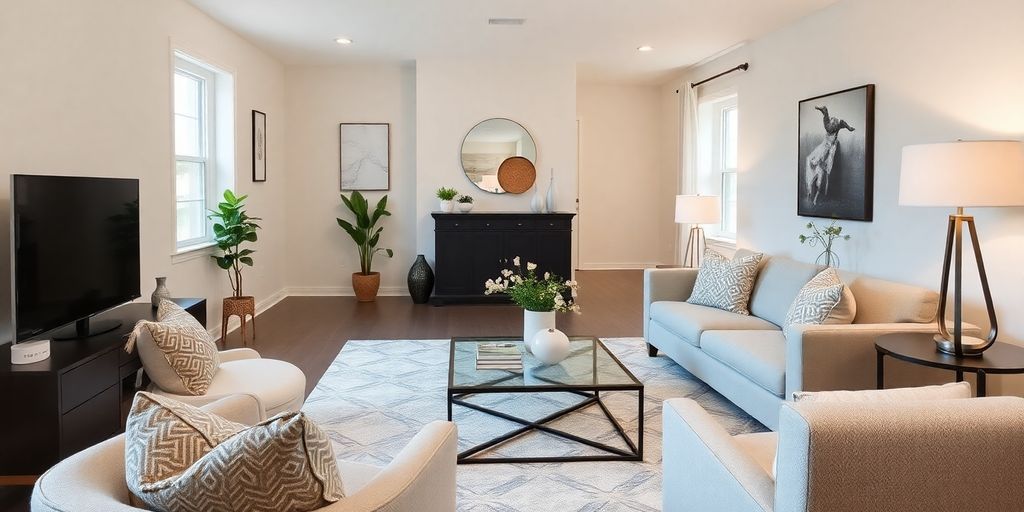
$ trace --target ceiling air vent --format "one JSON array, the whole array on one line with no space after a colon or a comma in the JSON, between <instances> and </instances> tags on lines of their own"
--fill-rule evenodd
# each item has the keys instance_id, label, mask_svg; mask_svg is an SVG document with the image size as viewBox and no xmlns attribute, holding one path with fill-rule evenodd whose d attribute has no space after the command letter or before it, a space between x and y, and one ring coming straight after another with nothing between
<instances>
[{"instance_id":1,"label":"ceiling air vent","mask_svg":"<svg viewBox=\"0 0 1024 512\"><path fill-rule=\"evenodd\" d=\"M488 18L488 25L503 25L514 26L523 25L527 21L523 18Z\"/></svg>"}]
</instances>

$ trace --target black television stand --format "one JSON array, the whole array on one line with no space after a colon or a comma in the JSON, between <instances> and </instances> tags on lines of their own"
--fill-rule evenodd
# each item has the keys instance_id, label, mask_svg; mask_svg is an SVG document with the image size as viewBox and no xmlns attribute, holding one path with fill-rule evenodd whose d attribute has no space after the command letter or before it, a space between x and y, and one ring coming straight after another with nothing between
<instances>
[{"instance_id":1,"label":"black television stand","mask_svg":"<svg viewBox=\"0 0 1024 512\"><path fill-rule=\"evenodd\" d=\"M59 341L81 339L87 338L110 332L119 328L123 325L122 321L115 319L96 319L89 317L75 321L74 326L69 326L55 332L51 339Z\"/></svg>"}]
</instances>

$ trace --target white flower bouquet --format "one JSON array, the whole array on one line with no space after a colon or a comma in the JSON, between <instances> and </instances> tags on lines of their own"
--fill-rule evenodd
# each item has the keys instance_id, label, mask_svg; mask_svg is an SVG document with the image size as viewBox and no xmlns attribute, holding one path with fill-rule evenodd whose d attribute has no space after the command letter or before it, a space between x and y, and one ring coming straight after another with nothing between
<instances>
[{"instance_id":1,"label":"white flower bouquet","mask_svg":"<svg viewBox=\"0 0 1024 512\"><path fill-rule=\"evenodd\" d=\"M542 312L580 312L580 306L573 301L570 294L578 289L577 281L563 280L559 277L548 272L544 273L542 277L536 274L537 264L526 262L525 272L521 264L521 259L517 256L513 260L514 269L505 269L501 271L501 275L495 279L490 279L485 282L485 294L490 295L500 293L508 294L512 301L519 306L529 311ZM567 301L564 295L571 297Z\"/></svg>"}]
</instances>

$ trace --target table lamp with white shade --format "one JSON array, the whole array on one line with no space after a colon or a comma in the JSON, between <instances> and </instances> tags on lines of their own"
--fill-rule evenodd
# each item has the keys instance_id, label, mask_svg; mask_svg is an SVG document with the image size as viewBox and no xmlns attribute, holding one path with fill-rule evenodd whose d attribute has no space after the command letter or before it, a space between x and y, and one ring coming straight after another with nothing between
<instances>
[{"instance_id":1,"label":"table lamp with white shade","mask_svg":"<svg viewBox=\"0 0 1024 512\"><path fill-rule=\"evenodd\" d=\"M699 267L706 243L703 224L715 224L721 221L721 205L719 196L687 195L676 195L675 222L681 224L687 224L691 225L688 239L682 262L683 266L691 268Z\"/></svg>"},{"instance_id":2,"label":"table lamp with white shade","mask_svg":"<svg viewBox=\"0 0 1024 512\"><path fill-rule=\"evenodd\" d=\"M933 206L956 207L955 213L949 215L937 318L939 334L935 338L938 350L959 357L980 355L994 343L998 332L996 318L975 225L974 217L964 213L964 207L987 207L1024 206L1024 144L1018 141L961 141L957 142L907 146L903 148L899 190L899 204L906 206ZM990 323L990 330L986 339L962 335L962 253L964 224L969 231ZM953 310L953 331L949 332L945 320L945 313L951 263L954 271Z\"/></svg>"}]
</instances>

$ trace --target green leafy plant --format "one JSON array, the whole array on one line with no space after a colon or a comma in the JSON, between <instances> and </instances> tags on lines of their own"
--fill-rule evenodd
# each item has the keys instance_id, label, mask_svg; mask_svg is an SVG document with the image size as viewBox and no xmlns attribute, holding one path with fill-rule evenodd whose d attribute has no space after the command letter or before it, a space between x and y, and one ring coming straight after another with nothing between
<instances>
[{"instance_id":1,"label":"green leafy plant","mask_svg":"<svg viewBox=\"0 0 1024 512\"><path fill-rule=\"evenodd\" d=\"M580 306L571 299L565 300L562 294L578 290L578 284L574 281L568 280L564 281L556 275L545 272L542 277L536 274L537 265L528 261L524 270L520 264L521 260L518 256L513 259L514 270L507 269L501 270L501 275L495 279L490 279L485 282L485 294L507 293L515 304L529 311L542 312L556 311L561 312L580 312Z\"/></svg>"},{"instance_id":2,"label":"green leafy plant","mask_svg":"<svg viewBox=\"0 0 1024 512\"><path fill-rule=\"evenodd\" d=\"M474 200L472 196L466 195L461 195L457 200L458 203L468 204L472 204Z\"/></svg>"},{"instance_id":3,"label":"green leafy plant","mask_svg":"<svg viewBox=\"0 0 1024 512\"><path fill-rule=\"evenodd\" d=\"M341 198L344 204L355 215L355 224L340 218L336 219L338 224L349 234L358 247L360 262L360 273L364 275L371 275L373 257L379 252L385 252L389 258L394 256L392 249L379 248L377 247L383 227L377 227L378 221L383 217L392 215L387 209L387 195L383 196L376 205L373 213L369 212L369 205L366 199L357 191L353 191L350 199L341 193Z\"/></svg>"},{"instance_id":4,"label":"green leafy plant","mask_svg":"<svg viewBox=\"0 0 1024 512\"><path fill-rule=\"evenodd\" d=\"M454 199L458 194L458 190L451 188L443 187L437 190L436 194L439 199L445 201L450 201Z\"/></svg>"},{"instance_id":5,"label":"green leafy plant","mask_svg":"<svg viewBox=\"0 0 1024 512\"><path fill-rule=\"evenodd\" d=\"M833 244L837 239L848 240L852 237L848 234L844 235L842 233L843 227L838 225L833 221L822 230L812 222L808 222L805 228L809 230L809 234L803 234L799 235L799 241L812 247L822 247L822 251L816 259L815 263L836 267L840 264L840 259L833 249Z\"/></svg>"},{"instance_id":6,"label":"green leafy plant","mask_svg":"<svg viewBox=\"0 0 1024 512\"><path fill-rule=\"evenodd\" d=\"M229 280L233 291L233 297L242 297L242 265L253 266L252 249L242 248L243 243L255 243L258 239L256 230L261 228L256 222L263 219L256 217L250 217L245 210L245 201L248 195L236 196L229 188L223 192L223 201L219 203L216 210L212 210L208 218L214 220L213 229L216 245L224 254L211 256L220 268L227 271Z\"/></svg>"}]
</instances>

